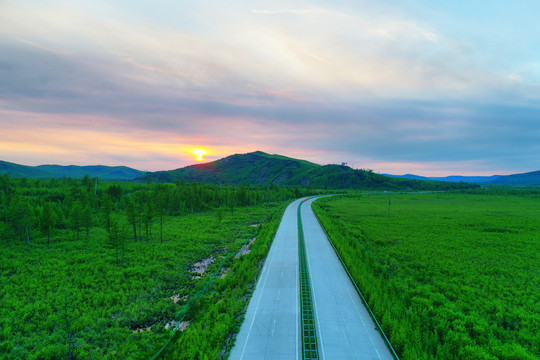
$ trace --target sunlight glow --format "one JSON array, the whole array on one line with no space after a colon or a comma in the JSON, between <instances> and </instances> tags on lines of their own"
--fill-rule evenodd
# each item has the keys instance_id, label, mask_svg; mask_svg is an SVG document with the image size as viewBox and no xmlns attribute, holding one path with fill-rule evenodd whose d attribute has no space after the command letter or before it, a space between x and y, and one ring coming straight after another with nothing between
<instances>
[{"instance_id":1,"label":"sunlight glow","mask_svg":"<svg viewBox=\"0 0 540 360\"><path fill-rule=\"evenodd\" d=\"M205 160L203 157L203 156L208 154L207 150L201 148L197 148L195 149L191 149L190 152L196 156L196 158L195 160L200 162Z\"/></svg>"}]
</instances>

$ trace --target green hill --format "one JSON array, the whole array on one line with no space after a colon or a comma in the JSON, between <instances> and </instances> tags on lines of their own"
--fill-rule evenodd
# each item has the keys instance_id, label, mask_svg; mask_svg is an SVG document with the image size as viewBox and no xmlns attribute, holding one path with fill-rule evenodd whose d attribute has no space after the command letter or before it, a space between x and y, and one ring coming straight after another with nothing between
<instances>
[{"instance_id":1,"label":"green hill","mask_svg":"<svg viewBox=\"0 0 540 360\"><path fill-rule=\"evenodd\" d=\"M124 166L106 166L102 165L80 166L71 165L67 166L53 165L40 165L35 168L45 171L53 177L56 178L68 177L77 178L81 178L87 175L90 177L97 177L103 180L132 180L144 172Z\"/></svg>"},{"instance_id":2,"label":"green hill","mask_svg":"<svg viewBox=\"0 0 540 360\"><path fill-rule=\"evenodd\" d=\"M7 174L12 177L22 177L39 179L43 179L68 177L75 178L82 178L86 175L93 178L96 177L103 180L132 180L144 172L123 166L115 166L115 167L99 165L91 166L77 166L73 165L67 166L51 165L28 166L2 161L0 161L0 174Z\"/></svg>"},{"instance_id":3,"label":"green hill","mask_svg":"<svg viewBox=\"0 0 540 360\"><path fill-rule=\"evenodd\" d=\"M517 174L507 175L477 176L459 176L437 177L424 177L410 174L404 175L386 175L395 178L402 178L424 180L450 181L455 182L463 181L464 182L477 183L483 185L519 186L540 186L540 171L535 171L531 172Z\"/></svg>"},{"instance_id":4,"label":"green hill","mask_svg":"<svg viewBox=\"0 0 540 360\"><path fill-rule=\"evenodd\" d=\"M191 182L218 183L226 183L234 185L253 185L310 186L314 188L341 189L361 189L394 190L412 189L419 190L441 190L446 189L475 187L475 185L468 184L393 178L382 175L369 171L353 169L344 165L320 165L303 160L295 159L279 155L272 155L257 151L252 153L232 155L209 163L193 165L174 170L153 172L146 173L138 177L136 181L147 181L149 176L153 181L164 182L173 182L179 180Z\"/></svg>"},{"instance_id":5,"label":"green hill","mask_svg":"<svg viewBox=\"0 0 540 360\"><path fill-rule=\"evenodd\" d=\"M540 170L536 171L525 173L501 176L489 182L489 184L498 185L540 185Z\"/></svg>"},{"instance_id":6,"label":"green hill","mask_svg":"<svg viewBox=\"0 0 540 360\"><path fill-rule=\"evenodd\" d=\"M35 167L22 165L4 161L0 161L0 174L7 174L12 177L40 178L48 178L48 173Z\"/></svg>"},{"instance_id":7,"label":"green hill","mask_svg":"<svg viewBox=\"0 0 540 360\"><path fill-rule=\"evenodd\" d=\"M320 166L316 164L301 160L298 160L278 155L271 155L258 151L252 153L232 155L222 159L213 162L188 166L183 168L167 171L150 172L140 176L139 179L145 179L149 176L158 181L173 182L180 179L191 182L218 183L228 183L234 185L250 184L257 185L289 185L296 182L301 183L306 174Z\"/></svg>"}]
</instances>

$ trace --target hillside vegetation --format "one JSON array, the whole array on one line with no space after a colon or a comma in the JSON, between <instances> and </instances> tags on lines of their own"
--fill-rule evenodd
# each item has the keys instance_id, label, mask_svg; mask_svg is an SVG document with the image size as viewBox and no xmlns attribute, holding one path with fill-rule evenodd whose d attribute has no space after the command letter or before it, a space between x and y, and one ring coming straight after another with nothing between
<instances>
[{"instance_id":1,"label":"hillside vegetation","mask_svg":"<svg viewBox=\"0 0 540 360\"><path fill-rule=\"evenodd\" d=\"M271 155L258 151L251 153L234 155L209 163L194 165L174 170L148 173L139 176L138 180L144 182L150 179L159 182L173 182L180 179L186 181L222 184L243 185L250 184L261 185L294 186L309 187L319 189L360 189L383 190L440 190L457 189L478 187L478 185L463 183L455 183L393 178L375 173L373 171L353 169L345 165L319 165L304 160L300 160L278 155Z\"/></svg>"},{"instance_id":2,"label":"hillside vegetation","mask_svg":"<svg viewBox=\"0 0 540 360\"><path fill-rule=\"evenodd\" d=\"M540 187L540 171L533 171L531 172L508 175L477 176L458 176L436 177L426 177L409 174L403 175L386 175L395 178L402 178L424 180L448 181L451 182L463 182L476 183L488 186L494 185L495 186L499 185L506 186L518 186L530 188L532 185L536 187Z\"/></svg>"},{"instance_id":3,"label":"hillside vegetation","mask_svg":"<svg viewBox=\"0 0 540 360\"><path fill-rule=\"evenodd\" d=\"M162 355L173 359L216 358L226 350L232 335L241 323L242 312L254 283L262 261L265 257L287 200L311 194L301 189L238 187L187 183L169 184L149 184L102 182L92 178L56 180L15 179L0 174L0 343L0 359L148 359L173 337ZM184 331L172 332L173 326L180 326ZM208 283L221 264L220 272Z\"/></svg>"},{"instance_id":4,"label":"hillside vegetation","mask_svg":"<svg viewBox=\"0 0 540 360\"><path fill-rule=\"evenodd\" d=\"M484 359L531 360L540 358L540 274L538 270L540 262L540 192L528 192L498 193L491 191L483 193L404 194L325 198L314 203L314 209L352 275L365 296L401 359L406 360L438 359L443 360L479 360Z\"/></svg>"},{"instance_id":5,"label":"hillside vegetation","mask_svg":"<svg viewBox=\"0 0 540 360\"><path fill-rule=\"evenodd\" d=\"M22 165L4 161L0 161L0 174L8 175L12 177L40 178L46 178L50 175L45 171L41 170L35 167Z\"/></svg>"},{"instance_id":6,"label":"hillside vegetation","mask_svg":"<svg viewBox=\"0 0 540 360\"><path fill-rule=\"evenodd\" d=\"M511 175L426 177L408 174L400 175L377 174L370 170L352 169L345 164L339 165L332 164L324 166L309 162L280 155L272 155L259 151L250 153L233 155L212 162L188 166L174 170L151 172L144 172L124 166L105 166L101 165L85 166L70 166L50 165L28 166L0 161L0 174L6 174L12 177L21 177L42 179L83 178L84 176L97 177L101 180L108 180L174 182L180 180L191 182L240 185L263 185L308 186L324 189L348 189L399 190L443 190L469 188L480 185L499 186L540 186L540 171Z\"/></svg>"},{"instance_id":7,"label":"hillside vegetation","mask_svg":"<svg viewBox=\"0 0 540 360\"><path fill-rule=\"evenodd\" d=\"M100 165L82 166L68 165L70 166L48 165L40 165L35 168L46 171L50 175L49 178L63 179L63 177L82 178L85 176L93 177L91 178L97 177L102 180L132 180L143 172L124 166L106 166Z\"/></svg>"},{"instance_id":8,"label":"hillside vegetation","mask_svg":"<svg viewBox=\"0 0 540 360\"><path fill-rule=\"evenodd\" d=\"M143 172L138 170L123 166L105 166L101 165L85 166L79 166L71 165L67 166L53 165L26 166L8 162L0 161L0 175L4 174L13 177L22 177L30 179L50 179L75 178L80 179L86 176L94 178L97 177L102 180L132 180Z\"/></svg>"},{"instance_id":9,"label":"hillside vegetation","mask_svg":"<svg viewBox=\"0 0 540 360\"><path fill-rule=\"evenodd\" d=\"M502 176L497 178L489 182L490 184L499 185L540 185L540 171L536 171L532 172Z\"/></svg>"}]
</instances>

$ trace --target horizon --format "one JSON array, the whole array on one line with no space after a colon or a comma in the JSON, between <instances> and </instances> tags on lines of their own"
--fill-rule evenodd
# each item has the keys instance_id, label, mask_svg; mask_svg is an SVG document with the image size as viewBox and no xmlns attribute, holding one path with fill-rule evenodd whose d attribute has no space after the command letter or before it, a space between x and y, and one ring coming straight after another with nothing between
<instances>
[{"instance_id":1,"label":"horizon","mask_svg":"<svg viewBox=\"0 0 540 360\"><path fill-rule=\"evenodd\" d=\"M409 175L425 177L442 177L440 178L456 176L473 177L477 176L481 177L500 176L513 175L522 173L494 174L496 173L483 175L479 174L453 174L445 175L447 174L437 175L439 174L430 175L406 172L408 173L388 173L377 171L376 169L360 168L351 166L346 162L345 165L357 170L371 170L376 173L384 175L403 176ZM36 167L39 166L77 166L81 167L90 166L123 167L126 167L143 172L170 171L175 170L180 168L164 169L150 170L135 168L125 165L90 164L79 164L67 163L63 164L55 163L46 163L34 165L24 164L0 159L2 161L10 162L19 165ZM181 168L191 166L206 164L234 155L243 155L248 153L242 154L233 154L227 155L222 158L202 161L196 161L181 167ZM323 166L328 165L340 165L337 163L327 163L323 164L314 162L313 163ZM283 154L274 154L266 153L271 155L276 155L290 157ZM531 170L524 173L539 171L540 170ZM255 152L265 152L257 149ZM304 159L295 159L298 160L306 160Z\"/></svg>"},{"instance_id":2,"label":"horizon","mask_svg":"<svg viewBox=\"0 0 540 360\"><path fill-rule=\"evenodd\" d=\"M58 1L3 0L0 7L0 157L5 161L32 166L48 164L85 166L92 163L153 171L180 168L197 163L195 155L209 162L232 155L261 150L323 165L345 163L354 168L395 175L412 174L428 177L509 175L539 170L538 156L540 152L540 53L536 14L540 4L531 0L519 0L511 5L499 0L479 5L464 1L438 3L409 0L398 2L365 0L340 5L327 0L253 3L242 0L230 4L217 1L187 4L164 1L150 5L141 1Z\"/></svg>"}]
</instances>

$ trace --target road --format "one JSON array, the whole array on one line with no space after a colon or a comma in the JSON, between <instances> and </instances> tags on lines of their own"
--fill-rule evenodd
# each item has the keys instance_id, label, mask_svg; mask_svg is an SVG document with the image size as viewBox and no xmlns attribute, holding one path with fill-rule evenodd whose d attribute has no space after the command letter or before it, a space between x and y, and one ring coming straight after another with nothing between
<instances>
[{"instance_id":1,"label":"road","mask_svg":"<svg viewBox=\"0 0 540 360\"><path fill-rule=\"evenodd\" d=\"M311 208L311 203L315 200L311 199L303 204L301 211L306 247L306 251L312 286L312 294L314 303L319 349L319 358L336 360L343 359L371 359L392 360L392 356L379 332L375 330L375 326L352 283L319 224Z\"/></svg>"},{"instance_id":2,"label":"road","mask_svg":"<svg viewBox=\"0 0 540 360\"><path fill-rule=\"evenodd\" d=\"M297 211L300 200L296 200L286 210L263 268L229 359L239 360L301 359L301 343L299 301L298 244ZM320 359L375 359L388 360L393 359L382 338L370 317L311 209L312 198L302 205L302 218L308 264L310 272Z\"/></svg>"},{"instance_id":3,"label":"road","mask_svg":"<svg viewBox=\"0 0 540 360\"><path fill-rule=\"evenodd\" d=\"M297 212L300 199L290 204L286 210L279 226L248 307L229 359L252 360L262 359L269 360L300 359L301 348L299 326L299 277Z\"/></svg>"}]
</instances>

